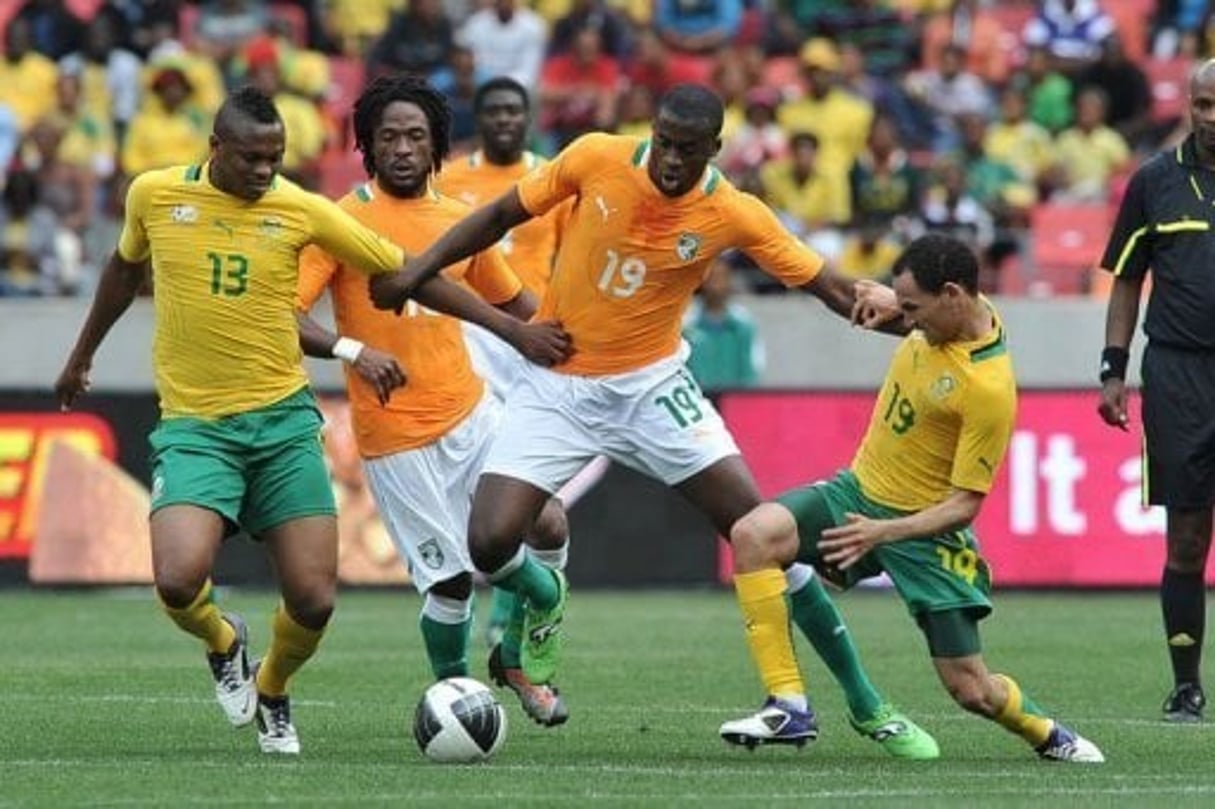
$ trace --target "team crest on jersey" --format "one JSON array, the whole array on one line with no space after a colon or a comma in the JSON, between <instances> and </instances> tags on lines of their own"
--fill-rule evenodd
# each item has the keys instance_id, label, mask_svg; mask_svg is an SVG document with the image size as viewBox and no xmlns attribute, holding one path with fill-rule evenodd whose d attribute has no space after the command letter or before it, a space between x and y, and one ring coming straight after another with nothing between
<instances>
[{"instance_id":1,"label":"team crest on jersey","mask_svg":"<svg viewBox=\"0 0 1215 809\"><path fill-rule=\"evenodd\" d=\"M281 235L284 227L282 220L276 217L263 218L259 225L260 232L265 236L271 238L276 238Z\"/></svg>"},{"instance_id":2,"label":"team crest on jersey","mask_svg":"<svg viewBox=\"0 0 1215 809\"><path fill-rule=\"evenodd\" d=\"M685 233L680 235L676 245L676 253L682 261L688 262L693 260L697 255L701 246L701 237L693 233Z\"/></svg>"},{"instance_id":3,"label":"team crest on jersey","mask_svg":"<svg viewBox=\"0 0 1215 809\"><path fill-rule=\"evenodd\" d=\"M173 206L170 212L171 222L183 224L190 224L196 222L198 218L198 211L193 205L185 204Z\"/></svg>"},{"instance_id":4,"label":"team crest on jersey","mask_svg":"<svg viewBox=\"0 0 1215 809\"><path fill-rule=\"evenodd\" d=\"M432 538L427 540L420 544L418 550L423 563L432 569L440 569L444 562L444 555L438 544L437 540Z\"/></svg>"},{"instance_id":5,"label":"team crest on jersey","mask_svg":"<svg viewBox=\"0 0 1215 809\"><path fill-rule=\"evenodd\" d=\"M944 399L957 388L957 381L951 374L945 373L931 384L930 389L930 394L936 399Z\"/></svg>"}]
</instances>

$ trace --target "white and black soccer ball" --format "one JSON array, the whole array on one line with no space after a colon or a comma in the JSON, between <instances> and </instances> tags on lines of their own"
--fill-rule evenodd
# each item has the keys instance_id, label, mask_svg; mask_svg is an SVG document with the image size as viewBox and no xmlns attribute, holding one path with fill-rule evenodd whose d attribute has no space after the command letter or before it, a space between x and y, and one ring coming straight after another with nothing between
<instances>
[{"instance_id":1,"label":"white and black soccer ball","mask_svg":"<svg viewBox=\"0 0 1215 809\"><path fill-rule=\"evenodd\" d=\"M489 759L505 742L507 727L505 711L490 689L479 681L465 677L453 677L436 682L426 690L415 709L414 736L421 751L433 761L444 763L474 763Z\"/></svg>"}]
</instances>

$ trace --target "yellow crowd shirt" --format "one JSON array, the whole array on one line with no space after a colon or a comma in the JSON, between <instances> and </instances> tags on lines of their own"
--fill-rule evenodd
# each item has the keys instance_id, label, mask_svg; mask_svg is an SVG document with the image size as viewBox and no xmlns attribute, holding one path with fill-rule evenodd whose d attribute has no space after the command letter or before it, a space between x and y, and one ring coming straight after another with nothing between
<instances>
[{"instance_id":1,"label":"yellow crowd shirt","mask_svg":"<svg viewBox=\"0 0 1215 809\"><path fill-rule=\"evenodd\" d=\"M220 191L208 181L208 164L172 167L137 176L128 191L124 224L117 251L126 262L152 261L156 321L153 351L154 372L163 417L216 418L248 411L280 401L306 385L295 315L299 251L312 242L348 263L371 272L397 271L405 259L402 250L365 228L329 200L307 192L280 176L258 201L248 202Z\"/></svg>"},{"instance_id":2,"label":"yellow crowd shirt","mask_svg":"<svg viewBox=\"0 0 1215 809\"><path fill-rule=\"evenodd\" d=\"M996 325L990 333L973 342L930 345L918 330L905 337L896 351L877 400L866 433L852 465L865 496L888 507L908 511L919 511L944 501L954 490L989 492L1013 431L1017 399L1015 380L1002 325L992 309Z\"/></svg>"},{"instance_id":3,"label":"yellow crowd shirt","mask_svg":"<svg viewBox=\"0 0 1215 809\"><path fill-rule=\"evenodd\" d=\"M573 340L575 354L555 371L578 375L600 375L630 372L677 353L683 315L715 256L734 247L751 256L761 268L790 287L810 283L821 271L824 259L785 230L769 207L753 196L736 190L714 167L707 167L699 183L677 199L664 196L647 176L650 142L624 136L593 134L581 137L549 163L526 175L517 186L524 208L537 216L570 199L575 200L548 290L536 318L559 320Z\"/></svg>"}]
</instances>

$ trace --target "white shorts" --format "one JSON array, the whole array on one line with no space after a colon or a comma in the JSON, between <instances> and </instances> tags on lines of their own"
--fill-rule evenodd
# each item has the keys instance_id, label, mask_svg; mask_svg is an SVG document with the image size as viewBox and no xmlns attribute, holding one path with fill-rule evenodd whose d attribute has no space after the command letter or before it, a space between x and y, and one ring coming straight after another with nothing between
<instances>
[{"instance_id":1,"label":"white shorts","mask_svg":"<svg viewBox=\"0 0 1215 809\"><path fill-rule=\"evenodd\" d=\"M364 461L366 477L380 515L419 592L424 593L434 584L474 570L468 549L467 530L472 498L479 475L502 416L501 404L492 395L485 395L475 409L459 424L437 441L426 446Z\"/></svg>"},{"instance_id":2,"label":"white shorts","mask_svg":"<svg viewBox=\"0 0 1215 809\"><path fill-rule=\"evenodd\" d=\"M681 483L725 457L740 454L736 444L717 411L704 396L685 367L680 354L630 373L591 377L561 374L530 363L522 364L506 405L506 411L483 471L522 480L553 494L597 455L602 455L670 485Z\"/></svg>"},{"instance_id":3,"label":"white shorts","mask_svg":"<svg viewBox=\"0 0 1215 809\"><path fill-rule=\"evenodd\" d=\"M501 401L505 400L519 373L521 367L529 363L515 348L484 328L468 322L462 322L466 345L468 349L474 371L485 380L496 397Z\"/></svg>"}]
</instances>

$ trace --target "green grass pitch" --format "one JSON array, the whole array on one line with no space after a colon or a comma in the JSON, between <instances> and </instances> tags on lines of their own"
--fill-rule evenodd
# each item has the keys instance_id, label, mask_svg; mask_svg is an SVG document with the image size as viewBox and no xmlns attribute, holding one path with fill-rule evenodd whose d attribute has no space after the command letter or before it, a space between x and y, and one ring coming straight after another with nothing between
<instances>
[{"instance_id":1,"label":"green grass pitch","mask_svg":"<svg viewBox=\"0 0 1215 809\"><path fill-rule=\"evenodd\" d=\"M1170 682L1154 594L996 594L996 612L985 624L985 650L992 669L1011 672L1037 700L1099 744L1109 761L1101 767L1039 762L1018 739L955 708L936 682L920 637L892 592L845 595L840 602L876 684L936 736L944 754L939 762L899 763L849 729L837 689L804 641L798 648L822 729L821 739L803 749L728 747L715 735L720 722L755 708L764 694L748 658L733 597L729 592L573 593L567 619L567 651L560 682L572 714L567 726L547 730L528 722L511 696L503 695L511 725L506 745L492 763L463 767L433 765L420 756L410 734L413 706L429 679L417 628L418 596L406 591L344 592L321 652L293 683L294 711L304 750L298 760L269 759L258 752L253 728L230 729L211 699L211 682L200 649L161 615L148 589L97 592L0 591L4 631L0 667L0 806L225 806L279 804L290 806L779 806L823 799L859 806L1215 806L1215 723L1177 728L1159 722L1159 706ZM274 596L268 592L227 592L221 602L247 617L257 653L264 651ZM472 675L484 680L485 651L478 633Z\"/></svg>"}]
</instances>

